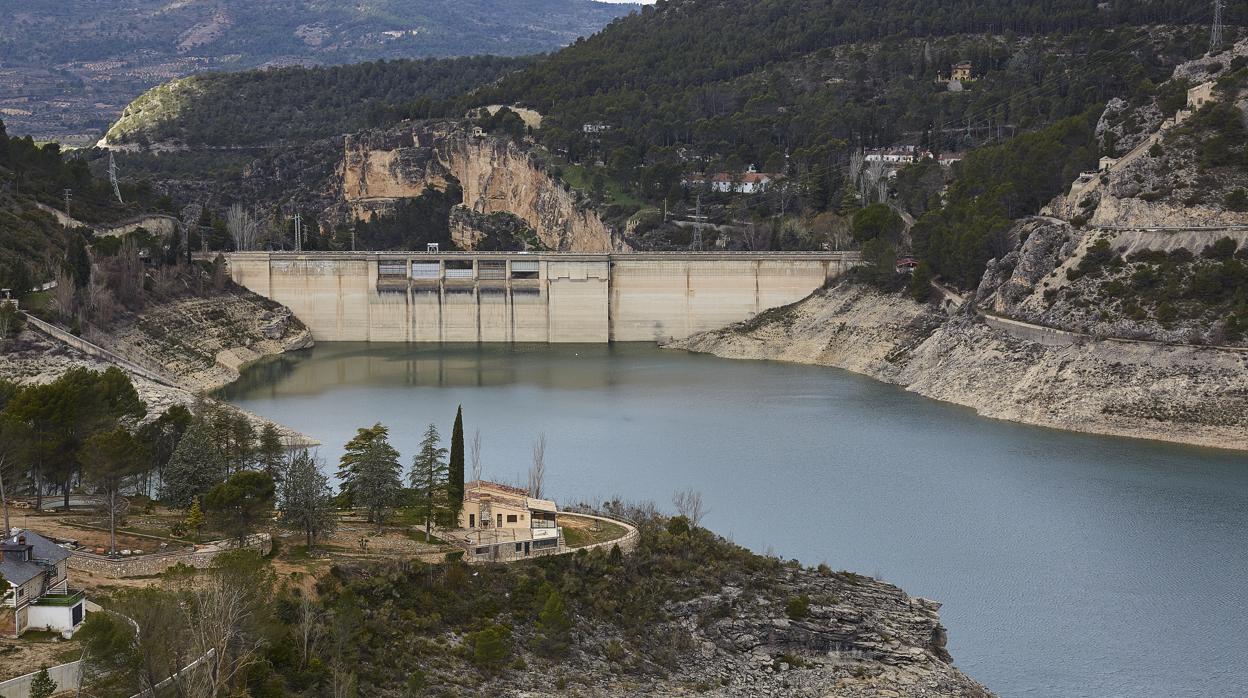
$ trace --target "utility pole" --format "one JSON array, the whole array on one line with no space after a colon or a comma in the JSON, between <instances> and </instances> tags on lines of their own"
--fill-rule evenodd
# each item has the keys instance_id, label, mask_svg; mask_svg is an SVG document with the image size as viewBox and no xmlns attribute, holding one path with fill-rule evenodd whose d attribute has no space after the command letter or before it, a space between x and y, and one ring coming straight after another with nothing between
<instances>
[{"instance_id":1,"label":"utility pole","mask_svg":"<svg viewBox=\"0 0 1248 698\"><path fill-rule=\"evenodd\" d=\"M1213 5L1213 21L1211 31L1209 54L1216 53L1221 47L1223 43L1223 0L1214 0Z\"/></svg>"},{"instance_id":2,"label":"utility pole","mask_svg":"<svg viewBox=\"0 0 1248 698\"><path fill-rule=\"evenodd\" d=\"M116 166L114 152L110 150L109 155L109 162L108 171L109 177L115 196L119 203L124 203L120 192Z\"/></svg>"}]
</instances>

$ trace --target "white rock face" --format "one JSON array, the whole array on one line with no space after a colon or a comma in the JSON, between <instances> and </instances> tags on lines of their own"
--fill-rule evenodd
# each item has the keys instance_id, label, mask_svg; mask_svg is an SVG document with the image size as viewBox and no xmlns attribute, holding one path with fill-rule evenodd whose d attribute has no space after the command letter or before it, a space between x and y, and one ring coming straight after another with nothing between
<instances>
[{"instance_id":1,"label":"white rock face","mask_svg":"<svg viewBox=\"0 0 1248 698\"><path fill-rule=\"evenodd\" d=\"M859 286L843 284L756 320L693 336L667 346L730 358L779 360L838 367L900 385L921 395L970 407L983 416L1076 431L1144 438L1248 451L1248 355L1230 351L1089 340L1063 347L1043 346L991 328L970 312L950 317L898 295L884 295Z\"/></svg>"}]
</instances>

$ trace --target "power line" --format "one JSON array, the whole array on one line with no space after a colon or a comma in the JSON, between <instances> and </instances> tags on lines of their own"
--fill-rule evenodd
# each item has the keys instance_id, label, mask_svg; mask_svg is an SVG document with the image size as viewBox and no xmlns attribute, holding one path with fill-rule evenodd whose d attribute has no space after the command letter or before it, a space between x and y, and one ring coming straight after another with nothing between
<instances>
[{"instance_id":1,"label":"power line","mask_svg":"<svg viewBox=\"0 0 1248 698\"><path fill-rule=\"evenodd\" d=\"M1213 21L1211 31L1210 46L1209 50L1211 54L1217 52L1221 47L1223 43L1223 0L1214 0L1213 5Z\"/></svg>"}]
</instances>

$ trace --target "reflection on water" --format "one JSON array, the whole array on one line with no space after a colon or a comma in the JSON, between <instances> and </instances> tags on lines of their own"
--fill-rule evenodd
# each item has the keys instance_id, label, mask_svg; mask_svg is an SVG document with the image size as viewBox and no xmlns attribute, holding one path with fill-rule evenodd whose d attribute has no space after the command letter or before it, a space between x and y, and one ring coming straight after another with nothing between
<instances>
[{"instance_id":1,"label":"reflection on water","mask_svg":"<svg viewBox=\"0 0 1248 698\"><path fill-rule=\"evenodd\" d=\"M225 395L234 402L322 440L321 456L334 463L356 427L379 421L391 426L395 446L410 460L425 424L435 420L448 433L456 405L463 405L468 432L482 430L487 478L522 480L534 436L548 434L547 469L555 497L651 499L664 506L677 489L697 487L710 507L707 525L751 548L882 576L915 594L939 599L956 663L1003 696L1248 696L1248 506L1248 464L1237 454L1053 431L978 418L971 412L836 370L782 364L726 361L636 345L398 345L326 344L252 367Z\"/></svg>"}]
</instances>

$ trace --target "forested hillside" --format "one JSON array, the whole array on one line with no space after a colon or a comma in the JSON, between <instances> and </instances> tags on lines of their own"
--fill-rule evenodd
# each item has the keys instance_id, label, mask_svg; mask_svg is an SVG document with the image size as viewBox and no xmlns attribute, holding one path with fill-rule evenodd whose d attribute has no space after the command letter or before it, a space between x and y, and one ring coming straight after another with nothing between
<instances>
[{"instance_id":1,"label":"forested hillside","mask_svg":"<svg viewBox=\"0 0 1248 698\"><path fill-rule=\"evenodd\" d=\"M167 83L147 91L127 107L120 120L110 128L106 137L110 143L178 142L193 146L207 145L229 147L279 144L344 134L381 123L404 119L446 115L447 101L532 64L533 59L484 56L471 58L381 61L334 67L291 67L274 70L202 74Z\"/></svg>"},{"instance_id":2,"label":"forested hillside","mask_svg":"<svg viewBox=\"0 0 1248 698\"><path fill-rule=\"evenodd\" d=\"M37 146L30 138L10 138L0 120L0 288L9 288L19 299L35 285L53 278L63 263L66 248L73 239L82 239L81 233L64 229L52 215L40 209L38 203L63 210L66 188L71 191L71 213L76 219L90 223L110 222L159 206L162 202L147 187L126 185L121 192L130 205L117 204L108 181L93 177L84 159L66 157L56 145Z\"/></svg>"},{"instance_id":3,"label":"forested hillside","mask_svg":"<svg viewBox=\"0 0 1248 698\"><path fill-rule=\"evenodd\" d=\"M233 71L294 65L334 65L388 59L482 55L520 56L554 50L594 31L637 6L578 0L358 0L350 3L313 0L215 0L211 2L168 2L164 0L68 0L6 3L0 27L0 104L10 120L10 131L77 143L93 142L127 103L146 89L166 81L207 71Z\"/></svg>"}]
</instances>

